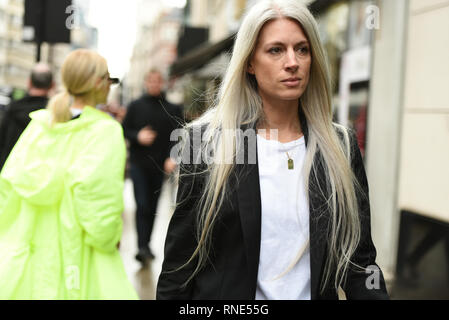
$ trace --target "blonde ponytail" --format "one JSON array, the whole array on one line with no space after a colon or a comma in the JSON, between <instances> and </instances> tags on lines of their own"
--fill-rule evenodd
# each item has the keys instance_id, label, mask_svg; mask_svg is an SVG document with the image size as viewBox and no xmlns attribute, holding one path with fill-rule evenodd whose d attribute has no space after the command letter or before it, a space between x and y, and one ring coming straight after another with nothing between
<instances>
[{"instance_id":1,"label":"blonde ponytail","mask_svg":"<svg viewBox=\"0 0 449 320\"><path fill-rule=\"evenodd\" d=\"M72 99L69 93L65 90L57 94L51 98L46 108L51 112L52 117L51 118L51 125L57 123L69 121L71 117L70 108L71 103Z\"/></svg>"},{"instance_id":2,"label":"blonde ponytail","mask_svg":"<svg viewBox=\"0 0 449 320\"><path fill-rule=\"evenodd\" d=\"M104 79L108 72L107 62L104 58L94 51L86 49L78 49L71 52L64 61L61 67L61 77L65 90L52 98L49 102L47 108L52 114L51 124L66 122L71 119L70 107L73 103L73 98L78 98L85 100L95 95L96 85L98 78Z\"/></svg>"}]
</instances>

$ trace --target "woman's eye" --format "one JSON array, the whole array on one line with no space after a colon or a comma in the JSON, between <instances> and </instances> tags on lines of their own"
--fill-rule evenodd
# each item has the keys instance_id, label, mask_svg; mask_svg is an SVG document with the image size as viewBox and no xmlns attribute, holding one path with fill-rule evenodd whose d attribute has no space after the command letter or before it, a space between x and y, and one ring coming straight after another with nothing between
<instances>
[{"instance_id":1,"label":"woman's eye","mask_svg":"<svg viewBox=\"0 0 449 320\"><path fill-rule=\"evenodd\" d=\"M281 52L281 48L279 47L274 47L269 49L269 53L276 54L280 53Z\"/></svg>"},{"instance_id":2,"label":"woman's eye","mask_svg":"<svg viewBox=\"0 0 449 320\"><path fill-rule=\"evenodd\" d=\"M309 52L309 48L305 46L304 47L300 47L298 48L298 52L300 52L302 54L307 54Z\"/></svg>"}]
</instances>

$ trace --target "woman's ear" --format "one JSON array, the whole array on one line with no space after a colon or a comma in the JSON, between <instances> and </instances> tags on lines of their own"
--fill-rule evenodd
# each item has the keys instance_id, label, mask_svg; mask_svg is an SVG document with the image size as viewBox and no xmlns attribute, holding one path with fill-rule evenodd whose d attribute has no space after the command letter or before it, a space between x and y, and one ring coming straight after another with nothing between
<instances>
[{"instance_id":1,"label":"woman's ear","mask_svg":"<svg viewBox=\"0 0 449 320\"><path fill-rule=\"evenodd\" d=\"M247 68L247 72L253 75L255 74L254 69L251 63L249 61Z\"/></svg>"},{"instance_id":2,"label":"woman's ear","mask_svg":"<svg viewBox=\"0 0 449 320\"><path fill-rule=\"evenodd\" d=\"M101 89L104 85L104 79L102 78L98 78L96 82L95 87L97 90Z\"/></svg>"}]
</instances>

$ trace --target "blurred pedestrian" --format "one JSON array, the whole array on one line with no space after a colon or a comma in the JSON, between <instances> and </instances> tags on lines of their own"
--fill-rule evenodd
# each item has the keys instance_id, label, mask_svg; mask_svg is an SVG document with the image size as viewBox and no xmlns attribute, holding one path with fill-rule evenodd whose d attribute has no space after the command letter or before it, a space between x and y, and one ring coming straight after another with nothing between
<instances>
[{"instance_id":1,"label":"blurred pedestrian","mask_svg":"<svg viewBox=\"0 0 449 320\"><path fill-rule=\"evenodd\" d=\"M177 207L171 219L166 240L163 266L157 288L157 299L337 299L339 286L343 289L348 299L388 299L382 272L375 263L376 251L371 238L368 186L361 156L354 133L332 122L330 77L316 22L306 7L296 0L260 1L250 9L243 21L237 35L230 64L221 86L217 105L189 127L192 148L185 148L180 174ZM205 159L198 165L193 164L199 159L195 153L195 130L200 133L207 149L211 149L212 161ZM243 137L225 133L237 129L246 129L247 142L240 147ZM237 161L240 154L247 154L243 161Z\"/></svg>"},{"instance_id":2,"label":"blurred pedestrian","mask_svg":"<svg viewBox=\"0 0 449 320\"><path fill-rule=\"evenodd\" d=\"M54 86L53 76L49 66L43 63L39 63L34 66L28 81L28 91L26 96L19 100L10 103L0 124L0 172L9 154L20 136L30 121L29 113L36 110L43 108L47 105L49 92Z\"/></svg>"},{"instance_id":3,"label":"blurred pedestrian","mask_svg":"<svg viewBox=\"0 0 449 320\"><path fill-rule=\"evenodd\" d=\"M117 247L122 233L122 224L124 172L126 147L121 126L107 114L94 108L97 104L105 102L111 85L106 60L93 51L80 49L69 54L62 65L61 74L65 89L50 100L46 109L31 113L31 121L20 138L7 160L0 176L0 282L0 299L136 299L137 295L128 279Z\"/></svg>"},{"instance_id":4,"label":"blurred pedestrian","mask_svg":"<svg viewBox=\"0 0 449 320\"><path fill-rule=\"evenodd\" d=\"M183 115L181 107L168 102L163 91L164 81L162 73L156 69L152 69L146 74L145 81L146 93L141 97L129 105L123 124L125 136L130 141L130 173L134 188L134 193L137 207L136 214L136 223L138 242L138 252L135 258L145 266L155 256L150 248L150 241L158 202L165 173L170 175L176 167L175 161L170 158L170 150L174 143L170 141L170 136L173 130L181 126Z\"/></svg>"}]
</instances>

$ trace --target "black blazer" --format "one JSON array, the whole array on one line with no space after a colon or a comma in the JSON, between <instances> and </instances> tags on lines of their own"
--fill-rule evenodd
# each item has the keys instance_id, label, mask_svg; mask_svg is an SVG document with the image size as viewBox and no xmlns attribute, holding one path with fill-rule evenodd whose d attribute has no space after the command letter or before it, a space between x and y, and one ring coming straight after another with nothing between
<instances>
[{"instance_id":1,"label":"black blazer","mask_svg":"<svg viewBox=\"0 0 449 320\"><path fill-rule=\"evenodd\" d=\"M208 264L190 281L184 285L195 268L197 259L182 268L178 268L187 262L196 247L196 215L198 211L196 206L203 187L204 176L186 176L180 177L177 202L181 202L175 211L169 225L165 246L165 256L157 287L157 299L222 299L231 300L240 299L251 300L255 298L258 271L261 231L261 206L258 164L238 164L228 181L229 191L218 214L218 219L213 231ZM316 172L311 174L309 186L311 290L311 299L338 299L337 291L332 287L333 279L322 293L319 286L323 280L323 272L327 257L327 242L330 213L319 211L326 207L326 196L317 190L327 190L319 153L315 156ZM361 240L352 260L362 266L375 266L376 251L371 238L369 198L358 195L361 223ZM365 283L371 274L350 269L343 289L348 299L389 299L382 273L379 268L379 289L368 289ZM355 136L351 132L352 168L364 191L368 196L368 186L362 159ZM306 145L308 140L308 130L304 115L300 112L301 126L304 132ZM192 165L181 165L181 175L196 168ZM313 181L320 181L318 185Z\"/></svg>"}]
</instances>

